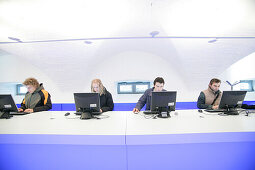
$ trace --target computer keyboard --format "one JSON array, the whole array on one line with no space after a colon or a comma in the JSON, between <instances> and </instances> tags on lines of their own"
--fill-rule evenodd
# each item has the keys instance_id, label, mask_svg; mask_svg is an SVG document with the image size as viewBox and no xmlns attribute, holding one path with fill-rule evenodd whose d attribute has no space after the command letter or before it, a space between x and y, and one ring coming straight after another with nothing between
<instances>
[{"instance_id":1,"label":"computer keyboard","mask_svg":"<svg viewBox=\"0 0 255 170\"><path fill-rule=\"evenodd\" d=\"M224 110L222 109L206 109L203 111L210 112L224 112Z\"/></svg>"},{"instance_id":2,"label":"computer keyboard","mask_svg":"<svg viewBox=\"0 0 255 170\"><path fill-rule=\"evenodd\" d=\"M102 112L92 112L93 115L98 115L102 114ZM73 114L77 115L81 115L83 113L81 112L76 112Z\"/></svg>"},{"instance_id":3,"label":"computer keyboard","mask_svg":"<svg viewBox=\"0 0 255 170\"><path fill-rule=\"evenodd\" d=\"M29 114L29 112L10 112L10 115L24 115Z\"/></svg>"},{"instance_id":4,"label":"computer keyboard","mask_svg":"<svg viewBox=\"0 0 255 170\"><path fill-rule=\"evenodd\" d=\"M158 114L158 112L156 111L152 111L148 110L143 112L145 114Z\"/></svg>"}]
</instances>

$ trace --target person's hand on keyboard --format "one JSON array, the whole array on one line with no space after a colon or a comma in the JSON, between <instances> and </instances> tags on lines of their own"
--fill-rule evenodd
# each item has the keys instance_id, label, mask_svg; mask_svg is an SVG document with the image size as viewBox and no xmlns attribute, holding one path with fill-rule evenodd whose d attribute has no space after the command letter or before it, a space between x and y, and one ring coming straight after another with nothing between
<instances>
[{"instance_id":1,"label":"person's hand on keyboard","mask_svg":"<svg viewBox=\"0 0 255 170\"><path fill-rule=\"evenodd\" d=\"M23 112L23 109L19 108L18 107L18 112Z\"/></svg>"},{"instance_id":2,"label":"person's hand on keyboard","mask_svg":"<svg viewBox=\"0 0 255 170\"><path fill-rule=\"evenodd\" d=\"M219 108L219 105L216 105L212 106L212 109L215 110Z\"/></svg>"},{"instance_id":3,"label":"person's hand on keyboard","mask_svg":"<svg viewBox=\"0 0 255 170\"><path fill-rule=\"evenodd\" d=\"M25 109L24 112L28 113L32 113L33 111L33 109Z\"/></svg>"}]
</instances>

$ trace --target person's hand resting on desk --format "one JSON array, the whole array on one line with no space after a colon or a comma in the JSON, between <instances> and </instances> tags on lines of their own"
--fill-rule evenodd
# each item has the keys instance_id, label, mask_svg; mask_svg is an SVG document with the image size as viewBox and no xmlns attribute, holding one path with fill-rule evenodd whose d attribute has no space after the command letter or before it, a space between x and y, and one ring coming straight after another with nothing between
<instances>
[{"instance_id":1,"label":"person's hand resting on desk","mask_svg":"<svg viewBox=\"0 0 255 170\"><path fill-rule=\"evenodd\" d=\"M133 113L137 114L138 113L140 112L139 109L135 108L133 109Z\"/></svg>"},{"instance_id":2,"label":"person's hand resting on desk","mask_svg":"<svg viewBox=\"0 0 255 170\"><path fill-rule=\"evenodd\" d=\"M212 109L215 110L219 108L219 105L216 105L212 106Z\"/></svg>"}]
</instances>

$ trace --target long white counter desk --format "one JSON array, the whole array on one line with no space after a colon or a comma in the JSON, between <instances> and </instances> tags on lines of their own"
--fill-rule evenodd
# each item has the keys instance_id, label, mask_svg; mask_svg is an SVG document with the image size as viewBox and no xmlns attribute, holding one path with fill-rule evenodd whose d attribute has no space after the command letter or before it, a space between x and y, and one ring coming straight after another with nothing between
<instances>
[{"instance_id":1,"label":"long white counter desk","mask_svg":"<svg viewBox=\"0 0 255 170\"><path fill-rule=\"evenodd\" d=\"M58 135L58 137L54 142L53 138L51 141L47 140L46 143L52 142L57 144L59 142L68 144L68 142L72 142L69 144L87 144L98 145L96 144L108 145L125 144L126 118L126 114L117 112L107 112L100 116L103 119L82 120L72 112L68 117L63 115L67 112L56 111L54 112L41 112L19 116L15 116L10 119L0 119L0 134L29 134L46 136L47 135ZM73 139L75 135L78 140L57 140L61 137L66 138L70 135ZM99 139L103 135L104 140ZM43 141L38 140L39 143L43 143ZM114 138L114 141L109 139ZM107 141L107 136L111 136L109 137ZM15 141L16 143L19 141Z\"/></svg>"},{"instance_id":2,"label":"long white counter desk","mask_svg":"<svg viewBox=\"0 0 255 170\"><path fill-rule=\"evenodd\" d=\"M208 113L206 112L200 113L196 110L179 110L171 113L171 118L164 119L162 118L158 118L154 119L142 113L137 114L127 114L127 131L126 135L130 137L131 136L135 136L137 139L139 135L144 138L146 134L146 136L149 140L142 141L142 143L138 140L136 144L161 144L177 142L191 142L193 141L186 139L190 141L163 141L158 139L159 135L163 136L166 135L171 135L180 136L184 134L188 135L205 134L210 134L214 133L216 134L228 132L234 132L232 133L241 132L255 132L255 114L251 114L246 117L244 113L237 116L236 115L228 116L221 116L216 113ZM205 141L209 142L210 138L202 138L200 139L203 143ZM215 142L216 139L212 138L212 142ZM126 141L130 144L134 144L130 141ZM197 139L193 142L199 142ZM155 138L155 140L152 139Z\"/></svg>"},{"instance_id":3,"label":"long white counter desk","mask_svg":"<svg viewBox=\"0 0 255 170\"><path fill-rule=\"evenodd\" d=\"M216 169L225 170L227 169L236 170L240 168L244 170L255 168L255 164L253 160L255 156L255 113L246 116L243 114L236 116L221 116L214 114L210 114L200 113L195 110L179 110L171 113L171 118L164 119L160 118L154 119L149 116L145 116L142 112L135 114L131 112L107 112L102 115L101 119L81 120L72 111L70 116L64 116L65 112L42 112L21 116L16 116L10 119L0 119L0 148L1 152L0 169L91 169L131 169L197 169ZM10 163L14 160L18 160L16 164Z\"/></svg>"},{"instance_id":4,"label":"long white counter desk","mask_svg":"<svg viewBox=\"0 0 255 170\"><path fill-rule=\"evenodd\" d=\"M252 114L246 117L244 113L237 116L219 116L218 113L200 113L196 110L179 110L174 113L171 113L171 118L165 119L160 118L156 119L146 119L142 113L137 115L131 114L127 114L127 123L126 142L128 153L128 169L147 169L151 170L156 169L165 170L169 169L188 170L192 169L197 170L216 170L234 170L243 169L250 170L255 169L255 165L254 161L255 155L255 115Z\"/></svg>"}]
</instances>

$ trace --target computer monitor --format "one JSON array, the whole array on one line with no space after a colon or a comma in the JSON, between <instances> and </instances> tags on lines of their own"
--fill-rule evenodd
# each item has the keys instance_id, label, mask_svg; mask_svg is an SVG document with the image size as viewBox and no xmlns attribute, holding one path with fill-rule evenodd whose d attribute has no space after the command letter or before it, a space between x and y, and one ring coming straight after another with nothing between
<instances>
[{"instance_id":1,"label":"computer monitor","mask_svg":"<svg viewBox=\"0 0 255 170\"><path fill-rule=\"evenodd\" d=\"M239 112L235 109L237 108L241 108L243 102L246 95L247 91L223 91L222 97L219 105L219 109L224 109L224 114L231 115L237 115L238 113Z\"/></svg>"},{"instance_id":2,"label":"computer monitor","mask_svg":"<svg viewBox=\"0 0 255 170\"><path fill-rule=\"evenodd\" d=\"M74 97L76 109L76 112L80 112L81 114L81 118L88 119L92 118L94 116L92 115L100 114L100 98L99 93L74 93Z\"/></svg>"},{"instance_id":3,"label":"computer monitor","mask_svg":"<svg viewBox=\"0 0 255 170\"><path fill-rule=\"evenodd\" d=\"M155 111L158 112L159 116L165 117L167 113L167 117L171 116L170 115L169 112L171 111L175 111L176 101L177 92L175 91L162 91L160 92L152 92L151 103L151 111Z\"/></svg>"},{"instance_id":4,"label":"computer monitor","mask_svg":"<svg viewBox=\"0 0 255 170\"><path fill-rule=\"evenodd\" d=\"M15 103L11 94L1 94L0 97L0 118L8 118L12 117L10 116L10 112L18 112L18 109Z\"/></svg>"}]
</instances>

